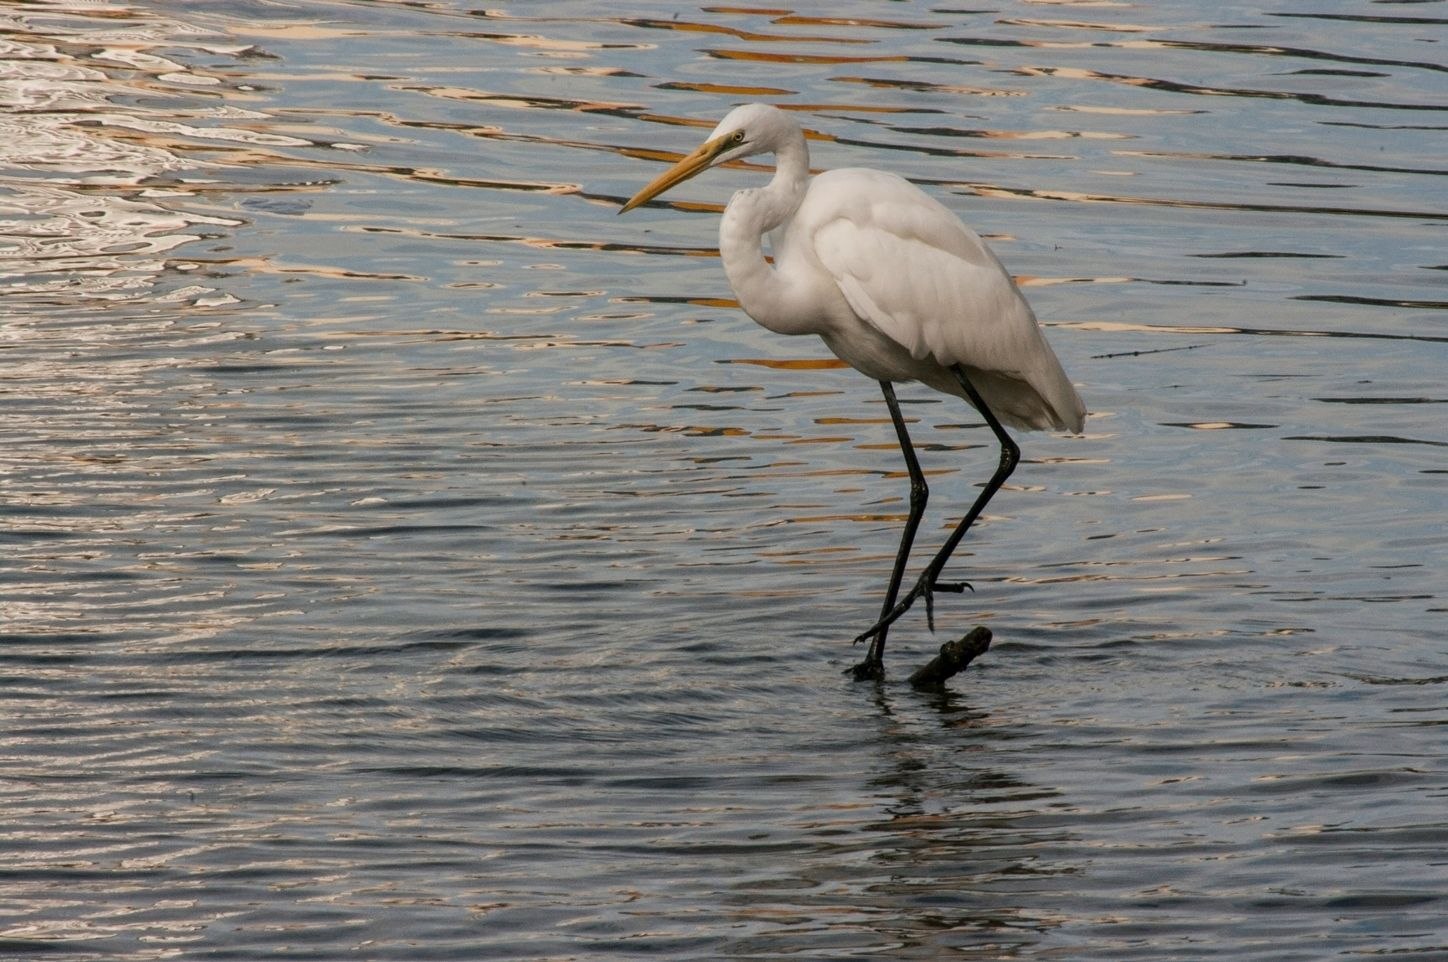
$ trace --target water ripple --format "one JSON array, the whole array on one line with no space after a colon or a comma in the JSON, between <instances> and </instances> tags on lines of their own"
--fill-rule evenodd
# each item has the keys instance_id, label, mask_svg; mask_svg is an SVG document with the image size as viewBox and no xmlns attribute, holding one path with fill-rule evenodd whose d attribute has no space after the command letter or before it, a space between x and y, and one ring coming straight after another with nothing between
<instances>
[{"instance_id":1,"label":"water ripple","mask_svg":"<svg viewBox=\"0 0 1448 962\"><path fill-rule=\"evenodd\" d=\"M419 959L768 957L1266 959L1442 952L1443 723L1442 342L1441 65L1425 57L1441 17L1012 3L992 11L848 2L827 11L559 3L511 8L318 0L307 4L12 6L0 13L0 250L8 299L0 330L0 652L1 956L80 959L382 957ZM913 179L981 229L1026 290L1093 411L1085 437L1025 436L1023 465L951 565L977 589L937 604L937 635L912 618L891 633L892 681L863 688L844 679L852 636L877 609L909 493L880 392L811 342L776 339L741 316L717 262L717 214L732 189L760 182L768 163L730 166L620 220L617 203L696 144L733 101L781 102L808 128L815 166L884 165ZM967 408L905 386L900 398L933 492L920 541L937 542L994 463L986 432ZM997 633L991 652L941 692L912 692L906 670L977 622Z\"/></svg>"}]
</instances>

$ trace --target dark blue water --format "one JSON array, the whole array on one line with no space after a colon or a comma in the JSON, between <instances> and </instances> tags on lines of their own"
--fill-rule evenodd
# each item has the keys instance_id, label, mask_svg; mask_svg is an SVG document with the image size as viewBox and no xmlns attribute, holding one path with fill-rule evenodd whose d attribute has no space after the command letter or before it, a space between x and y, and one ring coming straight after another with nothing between
<instances>
[{"instance_id":1,"label":"dark blue water","mask_svg":"<svg viewBox=\"0 0 1448 962\"><path fill-rule=\"evenodd\" d=\"M1444 4L1322 3L1311 6L838 4L828 13L727 7L313 3L6 7L0 28L0 957L63 959L1242 959L1448 958L1445 594L1448 316ZM759 173L719 170L622 219L616 207L743 99L798 107L818 167L877 165L912 177L984 233L1022 285L1092 412L1085 437L1021 435L1025 460L956 557L976 593L940 598L935 636L916 612L893 630L884 684L850 683L851 639L874 615L906 507L906 479L879 391L809 340L771 336L735 309L715 253L718 205ZM900 391L934 495L920 542L937 543L995 463L989 435L966 406L910 386ZM904 679L944 641L982 623L996 634L992 649L941 692L914 692Z\"/></svg>"}]
</instances>

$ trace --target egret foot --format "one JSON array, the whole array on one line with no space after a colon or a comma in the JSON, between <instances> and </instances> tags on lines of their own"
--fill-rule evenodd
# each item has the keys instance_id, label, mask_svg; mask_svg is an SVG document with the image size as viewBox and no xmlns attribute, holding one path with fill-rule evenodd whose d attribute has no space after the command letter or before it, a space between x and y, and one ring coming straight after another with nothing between
<instances>
[{"instance_id":1,"label":"egret foot","mask_svg":"<svg viewBox=\"0 0 1448 962\"><path fill-rule=\"evenodd\" d=\"M967 582L952 582L942 583L933 581L927 586L921 587L920 591L925 601L928 628L933 634L934 628L933 605L935 592L963 593L967 589L974 591L973 587ZM923 574L920 583L923 586L926 579Z\"/></svg>"},{"instance_id":2,"label":"egret foot","mask_svg":"<svg viewBox=\"0 0 1448 962\"><path fill-rule=\"evenodd\" d=\"M884 679L884 667L881 659L867 658L843 673L851 676L854 681L879 681Z\"/></svg>"},{"instance_id":3,"label":"egret foot","mask_svg":"<svg viewBox=\"0 0 1448 962\"><path fill-rule=\"evenodd\" d=\"M933 603L934 592L963 593L967 590L974 591L973 586L967 582L936 582L928 567L907 594L895 606L870 628L856 637L854 643L871 640L885 631L912 606L916 600L923 597L926 603L927 623L930 630L934 632Z\"/></svg>"}]
</instances>

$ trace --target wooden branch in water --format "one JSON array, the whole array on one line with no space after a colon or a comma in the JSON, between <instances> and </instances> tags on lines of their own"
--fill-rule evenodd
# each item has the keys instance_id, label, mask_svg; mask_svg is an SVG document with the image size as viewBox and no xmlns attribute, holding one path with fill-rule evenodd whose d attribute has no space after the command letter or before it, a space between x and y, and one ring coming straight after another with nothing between
<instances>
[{"instance_id":1,"label":"wooden branch in water","mask_svg":"<svg viewBox=\"0 0 1448 962\"><path fill-rule=\"evenodd\" d=\"M942 644L938 655L911 675L908 682L917 689L932 689L941 687L945 681L966 668L970 662L990 648L992 632L984 626L977 626L962 638Z\"/></svg>"}]
</instances>

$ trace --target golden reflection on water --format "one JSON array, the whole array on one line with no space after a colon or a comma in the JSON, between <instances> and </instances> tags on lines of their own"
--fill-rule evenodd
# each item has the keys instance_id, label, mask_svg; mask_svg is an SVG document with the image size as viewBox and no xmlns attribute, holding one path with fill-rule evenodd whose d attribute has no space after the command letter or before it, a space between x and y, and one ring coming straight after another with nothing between
<instances>
[{"instance_id":1,"label":"golden reflection on water","mask_svg":"<svg viewBox=\"0 0 1448 962\"><path fill-rule=\"evenodd\" d=\"M1142 898L1193 890L1204 903L1244 905L1240 879L1196 875L1172 887L1135 869L1240 863L1310 891L1333 853L1293 857L1223 802L1255 784L1288 781L1315 751L1326 770L1372 746L1334 742L1345 703L1371 703L1341 667L1367 650L1395 695L1442 684L1398 639L1430 639L1443 602L1412 560L1442 549L1424 525L1443 477L1432 349L1440 265L1435 157L1402 158L1327 124L1415 125L1293 84L1355 84L1285 72L1325 61L1287 46L1179 43L1139 5L1063 2L1074 18L914 8L898 19L714 6L671 20L595 11L574 19L437 5L319 3L289 21L188 7L228 36L114 7L6 9L0 123L7 305L0 497L10 515L0 625L13 681L9 815L14 919L0 934L105 958L283 950L408 952L398 933L466 932L467 950L578 952L567 940L754 930L740 954L896 945L911 955L1060 953L1100 935L1110 950L1167 954L1200 935L1246 956L1236 924L1157 936ZM741 99L783 100L810 129L819 166L867 163L899 169L975 220L1018 274L1094 408L1084 439L1027 438L1025 468L960 558L981 591L939 615L1008 626L999 657L957 694L842 696L820 674L887 571L909 490L877 390L816 348L762 337L741 317L713 258L721 186L621 228L616 203ZM969 410L912 396L907 412L935 492L927 532L942 529L991 456ZM1426 911L1383 922L1334 893L1274 901L1252 921L1279 939L1282 918L1348 919L1355 933L1433 924ZM1314 812L1331 784L1274 813L1337 845ZM1403 65L1376 67L1400 103L1430 100ZM1295 743L1280 720L1317 686L1326 694ZM1248 123L1268 108L1312 108L1264 136ZM1400 851L1394 871L1431 886L1431 857ZM715 882L689 895L703 865L735 872L722 911ZM1273 722L1201 738L1203 726L1248 716ZM678 767L697 783L655 788L659 769ZM1381 951L1383 942L1342 938L1330 951ZM741 165L720 179L765 177L768 165ZM1292 124L1317 139L1276 150ZM1153 844L1187 832L1200 853ZM528 938L495 935L508 913ZM1304 651L1291 637L1339 637Z\"/></svg>"},{"instance_id":2,"label":"golden reflection on water","mask_svg":"<svg viewBox=\"0 0 1448 962\"><path fill-rule=\"evenodd\" d=\"M7 32L12 45L0 59L0 78L9 100L0 116L0 159L7 167L0 186L8 195L0 219L7 242L0 259L13 279L6 294L11 302L68 303L71 298L122 300L147 297L168 264L167 255L212 233L242 225L242 220L191 210L192 190L183 182L199 161L185 155L234 144L300 144L305 142L254 127L262 113L198 103L179 109L171 104L176 97L225 85L222 76L187 66L161 52L181 48L233 56L246 49L176 24L157 22L143 31L63 11L35 10L13 20ZM75 54L70 30L84 22L89 45ZM227 297L202 284L191 288L194 301ZM168 104L164 107L143 106L150 97Z\"/></svg>"}]
</instances>

